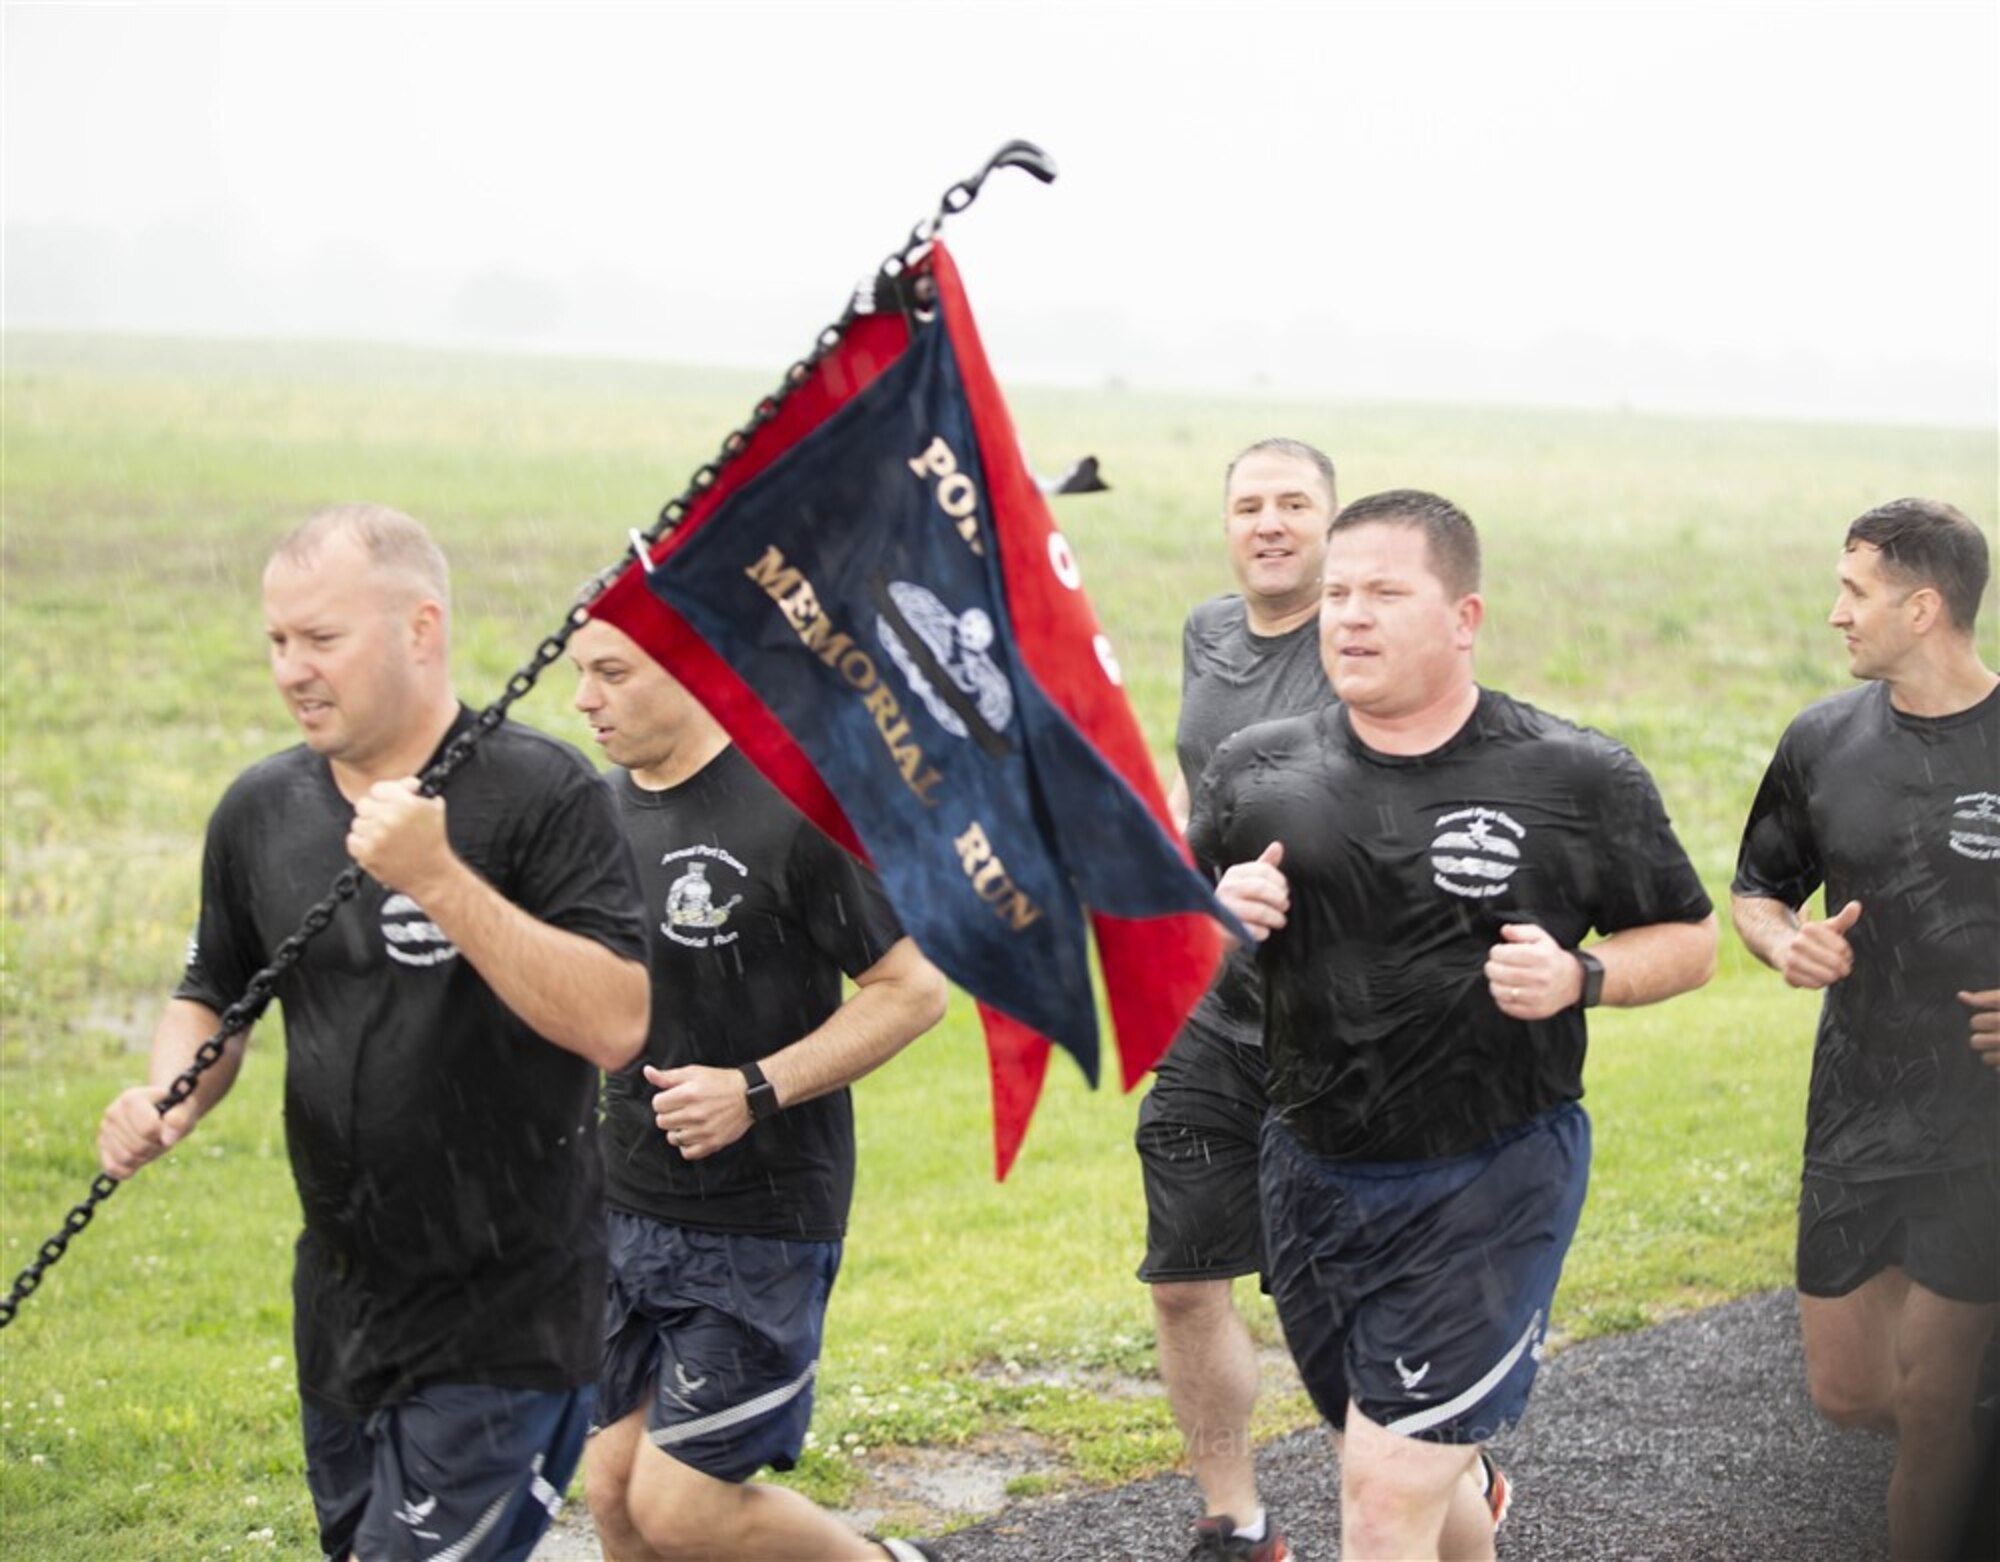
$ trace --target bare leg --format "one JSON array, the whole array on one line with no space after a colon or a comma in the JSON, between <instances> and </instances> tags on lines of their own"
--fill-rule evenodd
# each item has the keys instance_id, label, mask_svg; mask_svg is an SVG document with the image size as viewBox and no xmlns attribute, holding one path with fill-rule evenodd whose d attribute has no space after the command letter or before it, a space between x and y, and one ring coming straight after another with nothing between
<instances>
[{"instance_id":1,"label":"bare leg","mask_svg":"<svg viewBox=\"0 0 2000 1562\"><path fill-rule=\"evenodd\" d=\"M1482 1489L1478 1460L1475 1456L1451 1493L1439 1545L1440 1562L1490 1562L1496 1555L1495 1531L1490 1504ZM1474 1446L1470 1451L1476 1456L1480 1450Z\"/></svg>"},{"instance_id":2,"label":"bare leg","mask_svg":"<svg viewBox=\"0 0 2000 1562\"><path fill-rule=\"evenodd\" d=\"M1158 1282L1152 1287L1161 1375L1208 1514L1228 1514L1247 1524L1259 1510L1249 1424L1259 1385L1258 1364L1250 1334L1232 1302L1230 1281Z\"/></svg>"},{"instance_id":3,"label":"bare leg","mask_svg":"<svg viewBox=\"0 0 2000 1562\"><path fill-rule=\"evenodd\" d=\"M1884 1269L1846 1295L1837 1298L1799 1297L1799 1308L1808 1385L1813 1403L1822 1415L1840 1425L1893 1432L1896 1326L1910 1282L1899 1268Z\"/></svg>"},{"instance_id":4,"label":"bare leg","mask_svg":"<svg viewBox=\"0 0 2000 1562\"><path fill-rule=\"evenodd\" d=\"M631 1521L628 1502L633 1463L639 1443L644 1440L644 1408L640 1409L592 1435L585 1447L585 1498L595 1523L606 1562L659 1562L659 1554L646 1544Z\"/></svg>"},{"instance_id":5,"label":"bare leg","mask_svg":"<svg viewBox=\"0 0 2000 1562\"><path fill-rule=\"evenodd\" d=\"M1442 1548L1449 1539L1452 1558L1473 1562L1493 1558L1492 1528L1482 1505L1477 1516L1462 1505L1479 1501L1470 1473L1478 1452L1475 1447L1424 1442L1395 1434L1374 1423L1350 1402L1342 1447L1342 1558L1347 1562L1434 1562L1447 1554ZM1483 1541L1477 1532L1483 1519Z\"/></svg>"},{"instance_id":6,"label":"bare leg","mask_svg":"<svg viewBox=\"0 0 2000 1562\"><path fill-rule=\"evenodd\" d=\"M883 1562L884 1548L860 1536L804 1496L786 1488L753 1482L733 1483L714 1479L674 1460L641 1436L636 1441L627 1491L627 1511L632 1526L662 1562Z\"/></svg>"},{"instance_id":7,"label":"bare leg","mask_svg":"<svg viewBox=\"0 0 2000 1562\"><path fill-rule=\"evenodd\" d=\"M1893 1409L1898 1437L1897 1459L1889 1490L1889 1522L1892 1557L1909 1561L1946 1556L1965 1517L1976 1471L1977 1441L1971 1416L1981 1357L2000 1307L1952 1301L1912 1282L1904 1300L1896 1332Z\"/></svg>"},{"instance_id":8,"label":"bare leg","mask_svg":"<svg viewBox=\"0 0 2000 1562\"><path fill-rule=\"evenodd\" d=\"M1816 1406L1837 1423L1893 1432L1899 1440L1888 1505L1892 1556L1921 1560L1945 1555L1964 1512L1974 1476L1977 1451L1971 1412L1981 1354L2000 1314L2000 1307L1952 1301L1911 1282L1901 1270L1891 1267L1839 1299L1800 1297L1809 1386Z\"/></svg>"}]
</instances>

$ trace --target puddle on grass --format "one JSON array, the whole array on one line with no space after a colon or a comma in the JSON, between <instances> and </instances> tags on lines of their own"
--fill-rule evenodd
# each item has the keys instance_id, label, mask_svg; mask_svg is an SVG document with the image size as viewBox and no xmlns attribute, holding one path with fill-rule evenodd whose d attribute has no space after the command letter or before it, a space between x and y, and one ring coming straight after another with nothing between
<instances>
[{"instance_id":1,"label":"puddle on grass","mask_svg":"<svg viewBox=\"0 0 2000 1562\"><path fill-rule=\"evenodd\" d=\"M1063 1464L1053 1447L1034 1434L1011 1430L989 1434L962 1447L949 1449L893 1448L868 1458L867 1481L854 1506L839 1513L846 1522L867 1532L887 1525L908 1533L936 1533L997 1514L1009 1503L1008 1483L1029 1475L1059 1476Z\"/></svg>"}]
</instances>

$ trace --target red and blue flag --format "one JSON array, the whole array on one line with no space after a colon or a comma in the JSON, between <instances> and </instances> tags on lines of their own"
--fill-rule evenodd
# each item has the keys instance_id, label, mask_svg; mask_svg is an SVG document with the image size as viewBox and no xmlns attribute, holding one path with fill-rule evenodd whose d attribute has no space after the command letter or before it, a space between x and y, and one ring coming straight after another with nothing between
<instances>
[{"instance_id":1,"label":"red and blue flag","mask_svg":"<svg viewBox=\"0 0 2000 1562\"><path fill-rule=\"evenodd\" d=\"M949 254L934 244L903 281L929 276L935 308L854 316L665 539L592 605L591 613L625 630L705 703L749 758L827 834L873 864L907 929L933 963L978 1000L988 1039L999 1176L1011 1167L1042 1085L1051 1041L1098 1081L1098 1038L1085 935L1094 931L1126 1089L1157 1061L1213 975L1227 918L1175 832L1109 643L1083 591L1079 567L1024 463Z\"/></svg>"}]
</instances>

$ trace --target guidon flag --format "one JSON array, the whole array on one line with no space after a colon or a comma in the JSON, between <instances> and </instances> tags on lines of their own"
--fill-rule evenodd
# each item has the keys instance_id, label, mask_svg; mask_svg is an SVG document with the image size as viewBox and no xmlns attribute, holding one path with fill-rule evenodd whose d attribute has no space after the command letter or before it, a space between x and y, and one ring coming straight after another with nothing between
<instances>
[{"instance_id":1,"label":"guidon flag","mask_svg":"<svg viewBox=\"0 0 2000 1562\"><path fill-rule=\"evenodd\" d=\"M1006 1177L1044 1084L1050 1043L1067 1050L1096 1085L1099 1045L1085 934L1094 933L1126 1090L1150 1071L1212 979L1225 929L1241 931L1193 865L1172 821L1110 644L1083 590L1080 568L1025 463L949 253L933 242L898 281L905 307L849 315L825 349L687 507L679 523L591 604L590 614L624 630L703 702L750 760L827 835L874 867L903 924L925 954L979 1003L993 1090L996 1175Z\"/></svg>"}]
</instances>

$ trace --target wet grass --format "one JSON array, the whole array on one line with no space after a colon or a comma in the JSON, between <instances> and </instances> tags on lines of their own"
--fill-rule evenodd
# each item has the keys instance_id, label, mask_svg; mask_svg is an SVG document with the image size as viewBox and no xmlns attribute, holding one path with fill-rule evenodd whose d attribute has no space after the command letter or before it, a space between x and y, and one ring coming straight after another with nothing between
<instances>
[{"instance_id":1,"label":"wet grass","mask_svg":"<svg viewBox=\"0 0 2000 1562\"><path fill-rule=\"evenodd\" d=\"M254 584L266 546L291 519L332 498L383 497L426 518L454 558L460 690L483 703L552 624L576 583L612 559L767 386L759 376L383 350L15 336L5 342L0 609L0 1258L10 1279L87 1184L101 1105L142 1070L143 1041L192 919L201 824L222 786L246 762L292 739L262 671ZM1115 490L1059 507L1157 755L1169 755L1185 606L1228 585L1217 544L1218 475L1236 448L1273 431L1316 439L1339 456L1347 494L1415 483L1453 495L1480 522L1489 554L1485 679L1621 736L1651 765L1711 891L1721 895L1751 788L1790 713L1845 681L1824 617L1840 527L1867 505L1904 492L1940 493L1989 522L1997 511L1992 434L1441 407L1337 405L1020 391L1014 404L1028 447L1048 470L1094 450ZM853 1500L886 1446L968 1447L998 1427L1028 1430L1065 1452L1066 1468L1035 1483L1121 1479L1175 1463L1178 1445L1154 1381L1148 1301L1133 1278L1143 1227L1129 1097L1089 1092L1061 1059L1015 1177L993 1186L983 1056L970 1004L958 1002L945 1025L859 1091L863 1162L846 1267L835 1300L813 1449L795 1480L825 1500ZM184 1150L119 1194L0 1341L0 1555L59 1558L303 1555L310 1545L291 1382L287 1272L297 1212L282 1158L275 1023L228 1104ZM1785 1282L1812 1004L1756 972L1732 945L1713 988L1667 1008L1595 1021L1589 1080L1597 1172L1555 1321L1573 1339ZM527 720L574 735L564 675L522 703ZM1303 1424L1310 1411L1295 1396L1265 1402L1260 1430ZM1268 1306L1245 1294L1258 1337L1278 1343Z\"/></svg>"}]
</instances>

